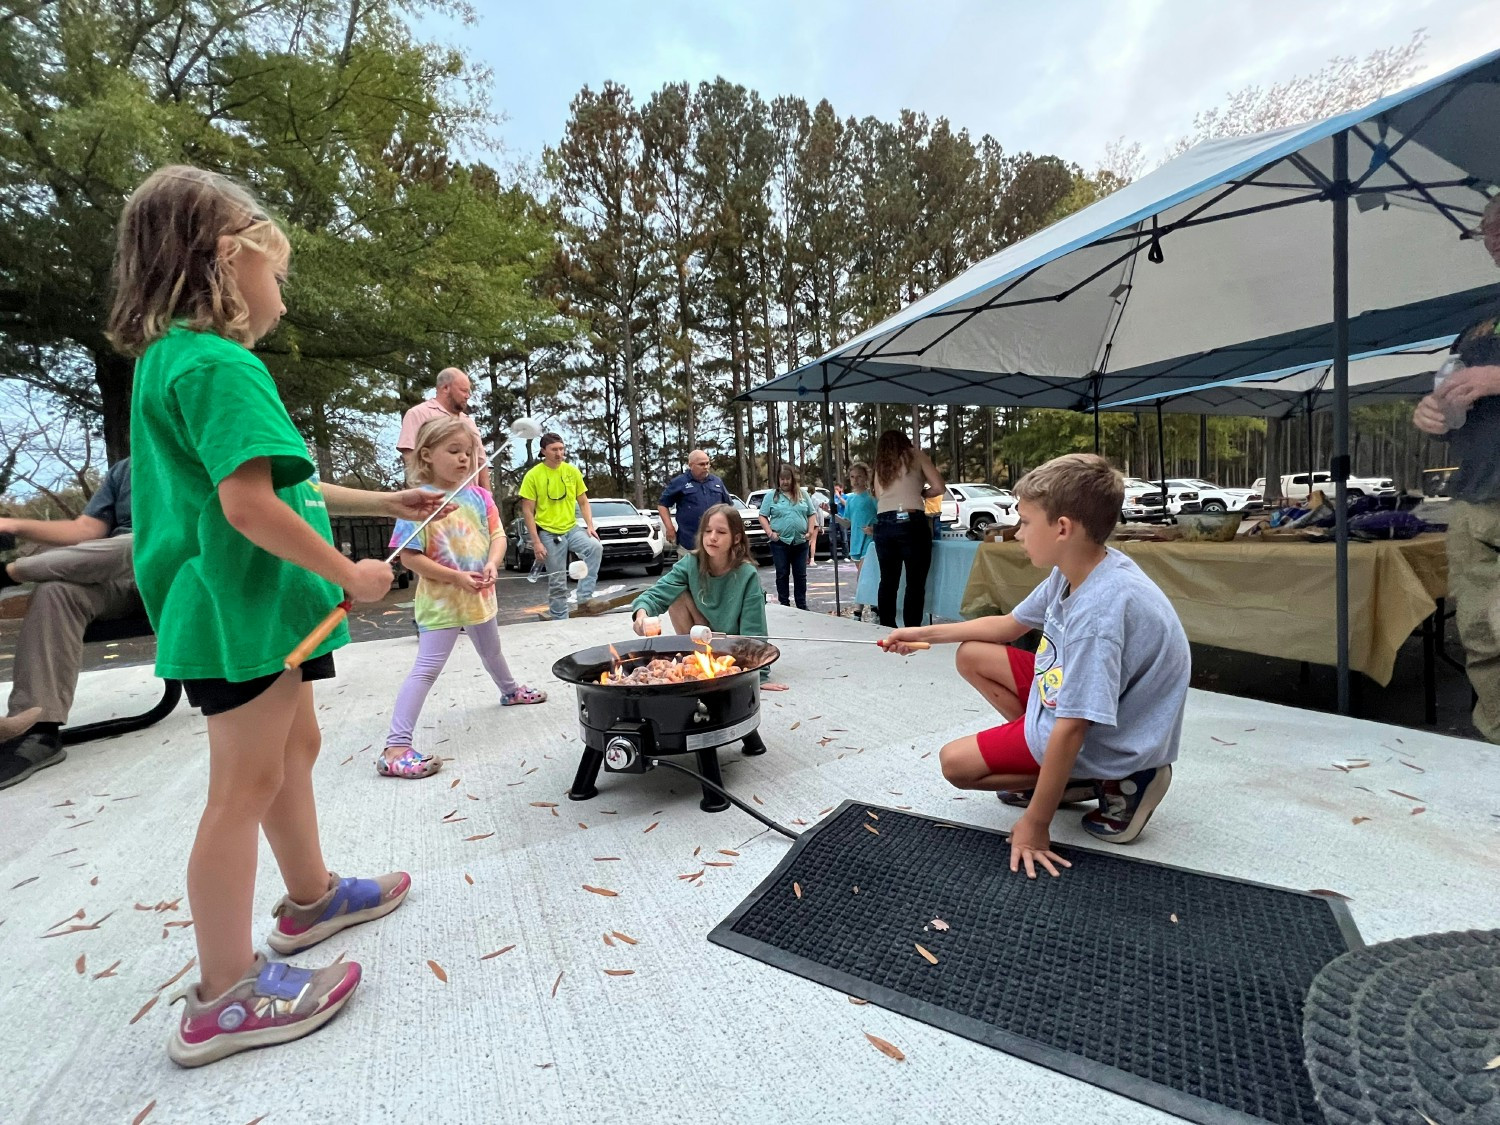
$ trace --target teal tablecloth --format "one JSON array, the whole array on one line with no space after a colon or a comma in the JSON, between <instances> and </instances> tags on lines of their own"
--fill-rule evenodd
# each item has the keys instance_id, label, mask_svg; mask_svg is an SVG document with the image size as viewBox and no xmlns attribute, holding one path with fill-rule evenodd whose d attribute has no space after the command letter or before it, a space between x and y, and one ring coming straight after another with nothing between
<instances>
[{"instance_id":1,"label":"teal tablecloth","mask_svg":"<svg viewBox=\"0 0 1500 1125\"><path fill-rule=\"evenodd\" d=\"M980 544L972 540L936 540L933 545L933 558L927 584L925 614L937 618L955 621L962 620L960 608L969 575ZM856 590L856 601L873 606L877 604L880 572L878 559L872 545L864 560ZM903 624L901 607L905 588L904 573L897 596L897 624Z\"/></svg>"}]
</instances>

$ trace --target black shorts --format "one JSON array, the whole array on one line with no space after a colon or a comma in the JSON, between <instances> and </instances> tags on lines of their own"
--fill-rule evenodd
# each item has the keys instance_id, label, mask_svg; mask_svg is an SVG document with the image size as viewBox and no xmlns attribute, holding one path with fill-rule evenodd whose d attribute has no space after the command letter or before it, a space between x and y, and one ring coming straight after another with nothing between
<instances>
[{"instance_id":1,"label":"black shorts","mask_svg":"<svg viewBox=\"0 0 1500 1125\"><path fill-rule=\"evenodd\" d=\"M269 689L283 673L276 673L246 681L234 682L222 679L189 679L182 681L190 705L199 708L205 717L224 713L249 703ZM327 653L301 664L300 669L304 682L331 679L336 675L332 653Z\"/></svg>"}]
</instances>

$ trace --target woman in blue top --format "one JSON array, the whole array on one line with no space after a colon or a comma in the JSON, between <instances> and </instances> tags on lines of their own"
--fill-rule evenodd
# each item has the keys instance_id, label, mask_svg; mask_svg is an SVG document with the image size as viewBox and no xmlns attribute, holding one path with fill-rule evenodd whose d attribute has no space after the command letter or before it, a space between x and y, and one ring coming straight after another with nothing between
<instances>
[{"instance_id":1,"label":"woman in blue top","mask_svg":"<svg viewBox=\"0 0 1500 1125\"><path fill-rule=\"evenodd\" d=\"M760 520L770 540L779 604L788 605L788 574L793 578L796 608L806 611L806 568L808 559L815 547L817 532L816 511L809 496L800 489L795 471L789 466L783 464L778 473L778 487L761 500Z\"/></svg>"}]
</instances>

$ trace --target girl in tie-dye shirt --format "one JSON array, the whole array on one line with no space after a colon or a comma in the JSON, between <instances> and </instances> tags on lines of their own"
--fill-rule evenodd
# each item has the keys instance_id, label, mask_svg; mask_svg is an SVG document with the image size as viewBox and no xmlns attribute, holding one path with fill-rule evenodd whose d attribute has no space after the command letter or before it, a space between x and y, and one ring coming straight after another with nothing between
<instances>
[{"instance_id":1,"label":"girl in tie-dye shirt","mask_svg":"<svg viewBox=\"0 0 1500 1125\"><path fill-rule=\"evenodd\" d=\"M420 634L417 661L398 694L385 750L375 763L381 776L421 778L439 771L441 759L414 749L412 732L427 695L451 653L460 632L467 632L501 695L501 706L545 702L546 695L515 680L503 655L496 620L494 582L507 543L491 493L471 483L452 497L456 510L427 526L401 553L401 563L418 576L414 613ZM480 454L477 441L460 417L433 419L422 426L407 461L411 479L449 493L468 477ZM412 523L398 522L394 541L399 542L413 531Z\"/></svg>"}]
</instances>

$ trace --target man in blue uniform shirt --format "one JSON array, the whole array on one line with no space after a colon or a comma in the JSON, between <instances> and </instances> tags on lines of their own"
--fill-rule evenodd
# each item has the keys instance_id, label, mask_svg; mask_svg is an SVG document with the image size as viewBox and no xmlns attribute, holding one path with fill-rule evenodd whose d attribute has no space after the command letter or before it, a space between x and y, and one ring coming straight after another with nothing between
<instances>
[{"instance_id":1,"label":"man in blue uniform shirt","mask_svg":"<svg viewBox=\"0 0 1500 1125\"><path fill-rule=\"evenodd\" d=\"M672 479L661 494L658 504L658 510L667 541L677 545L679 557L693 548L699 523L704 512L718 503L734 504L732 499L721 479L709 471L710 462L707 454L701 450L693 450L688 457L687 470ZM670 509L675 505L676 511L675 525Z\"/></svg>"}]
</instances>

